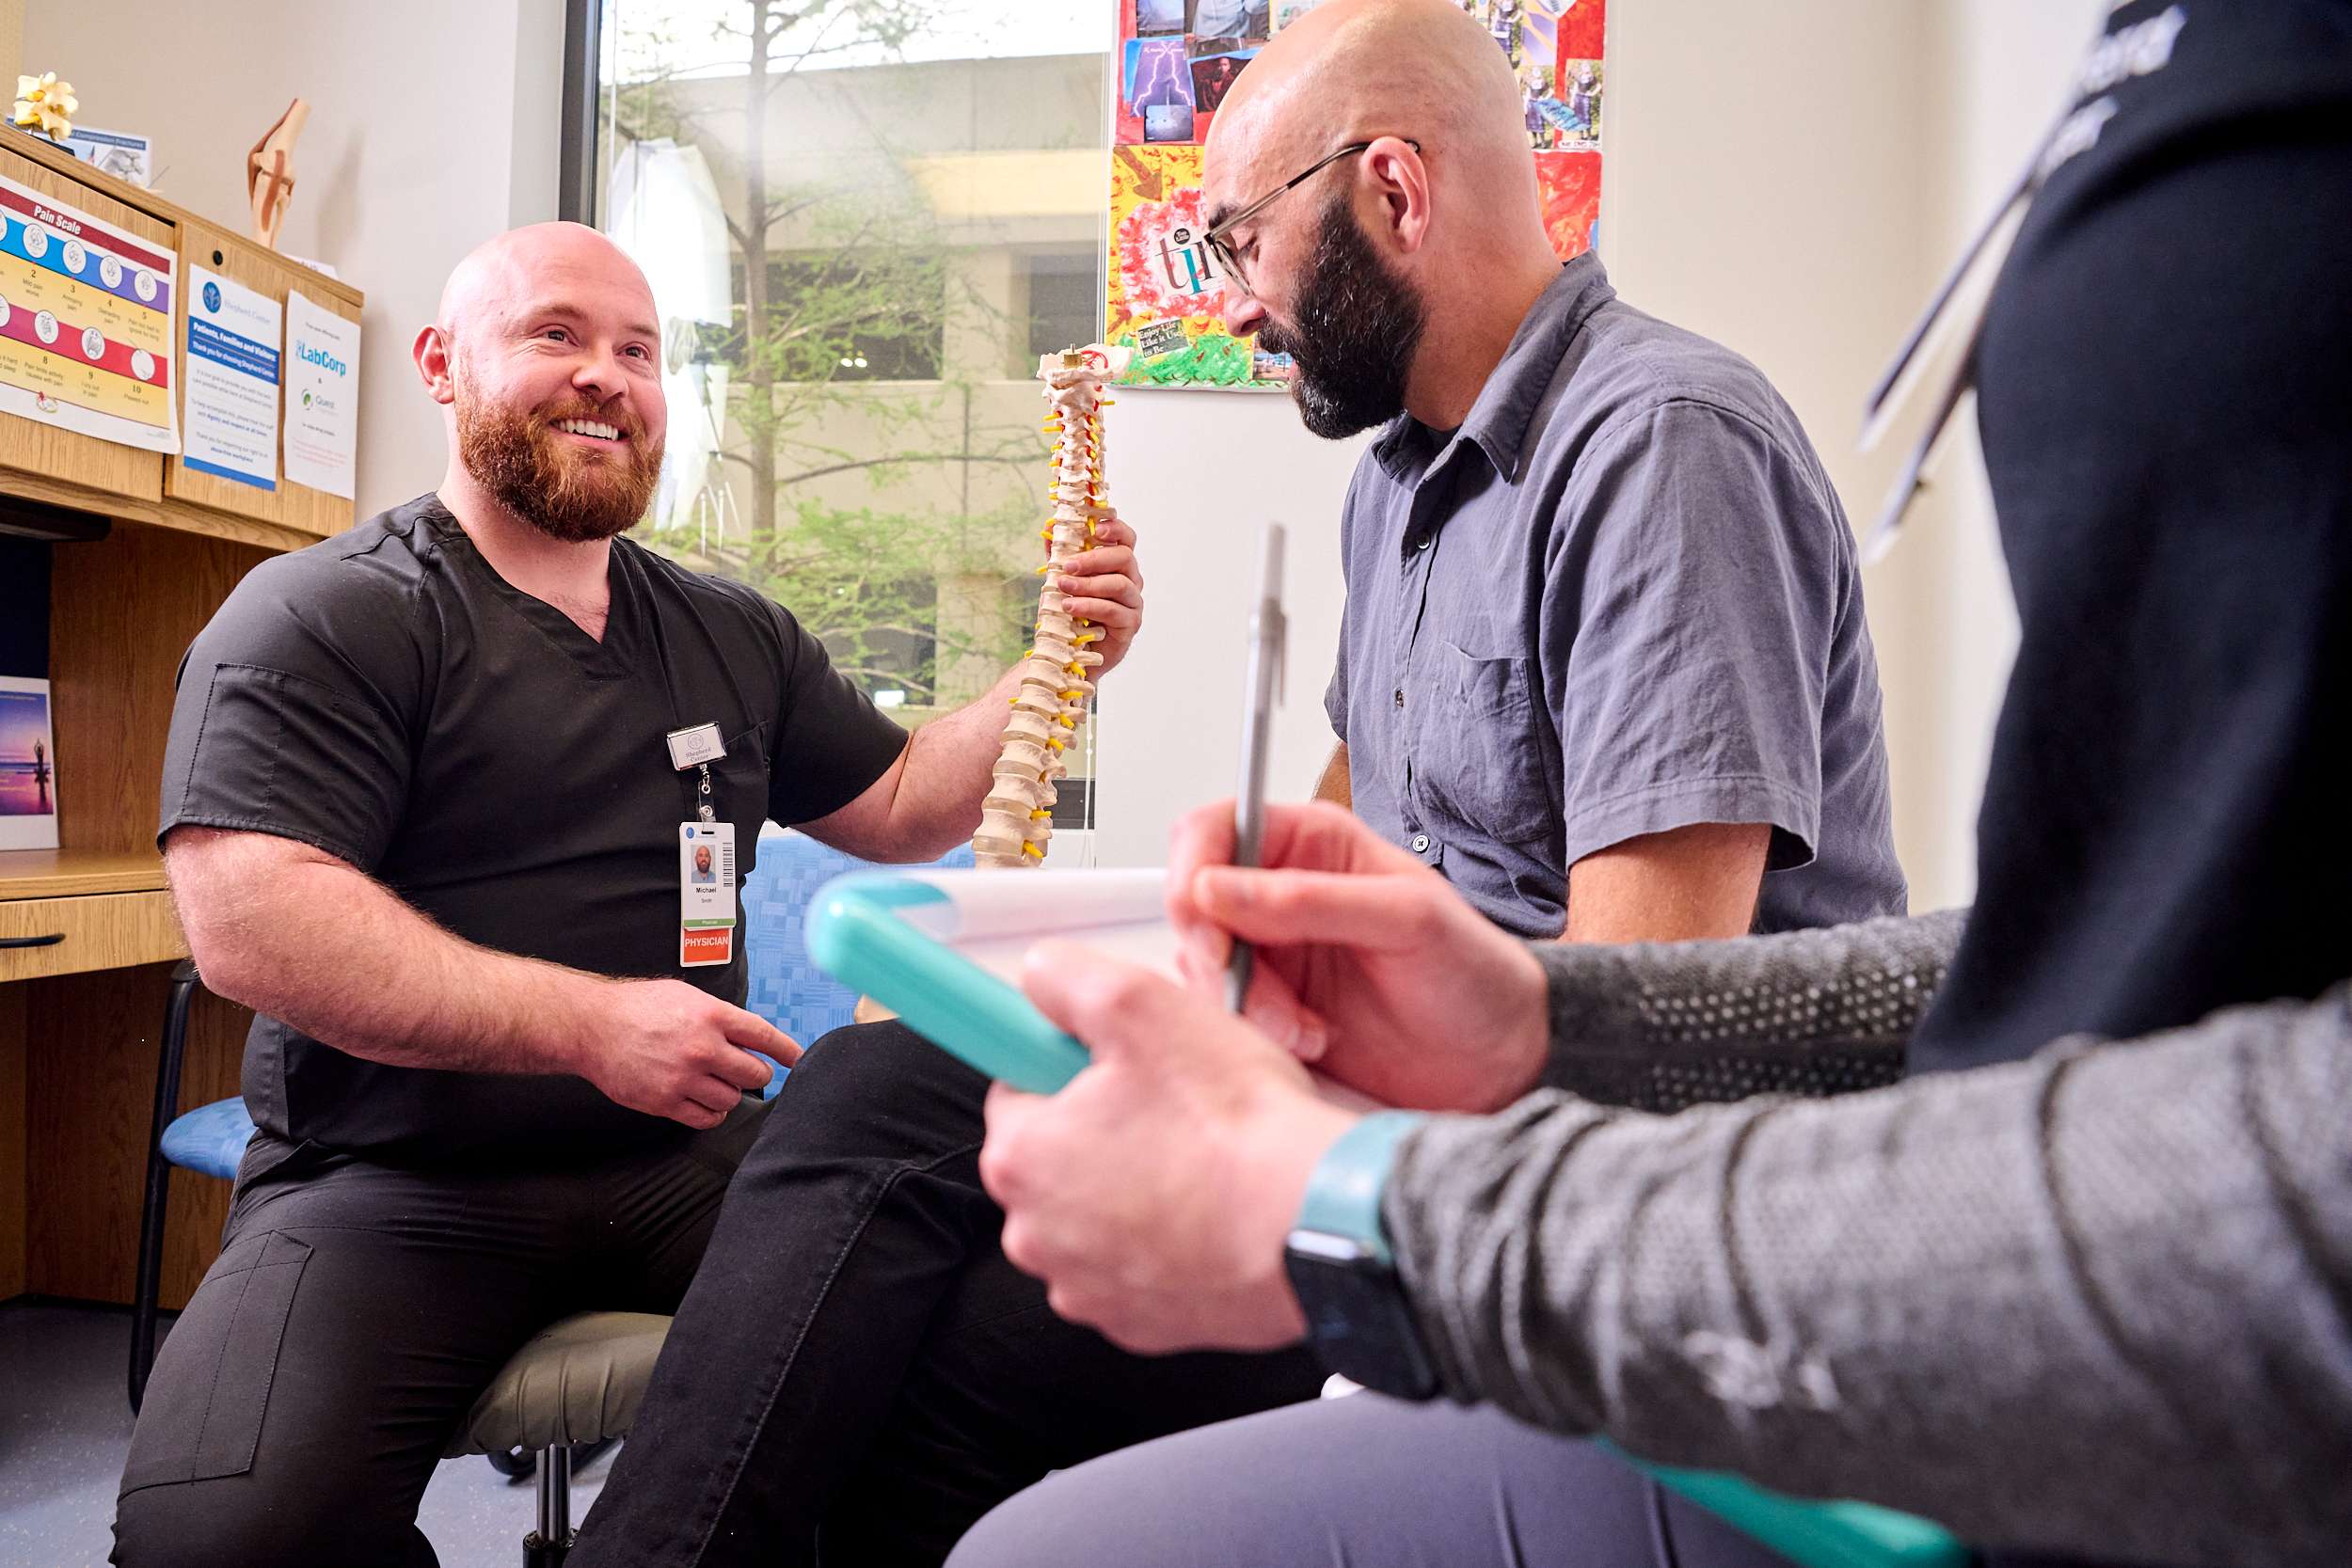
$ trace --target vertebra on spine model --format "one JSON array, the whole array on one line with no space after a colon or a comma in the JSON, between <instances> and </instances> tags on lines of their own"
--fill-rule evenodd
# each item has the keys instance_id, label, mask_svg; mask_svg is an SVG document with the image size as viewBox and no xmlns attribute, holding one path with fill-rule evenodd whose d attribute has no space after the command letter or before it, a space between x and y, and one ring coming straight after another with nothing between
<instances>
[{"instance_id":1,"label":"vertebra on spine model","mask_svg":"<svg viewBox=\"0 0 2352 1568\"><path fill-rule=\"evenodd\" d=\"M1052 410L1043 428L1057 435L1053 456L1052 515L1042 533L1049 546L1032 650L1024 662L978 830L972 842L978 866L1013 867L1041 863L1050 839L1056 781L1067 773L1065 750L1074 742L1094 686L1087 676L1104 658L1092 646L1104 634L1089 623L1067 613L1057 573L1067 560L1089 548L1099 524L1118 515L1104 500L1101 417L1103 385L1120 372L1132 351L1097 347L1041 356L1039 371Z\"/></svg>"}]
</instances>

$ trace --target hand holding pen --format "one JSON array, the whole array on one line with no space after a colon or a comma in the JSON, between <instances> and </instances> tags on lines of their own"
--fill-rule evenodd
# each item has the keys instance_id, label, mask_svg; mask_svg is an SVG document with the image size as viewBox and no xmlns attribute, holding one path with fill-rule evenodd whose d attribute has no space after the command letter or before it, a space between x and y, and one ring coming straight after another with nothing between
<instances>
[{"instance_id":1,"label":"hand holding pen","mask_svg":"<svg viewBox=\"0 0 2352 1568\"><path fill-rule=\"evenodd\" d=\"M1252 1024L1328 1077L1384 1103L1419 1109L1481 1111L1501 1108L1534 1085L1549 1050L1548 986L1532 946L1487 922L1431 868L1335 804L1320 802L1266 806L1256 868L1239 863L1234 802L1200 806L1179 820L1171 835L1167 894L1181 973L1193 990L1226 994L1232 982L1232 951L1247 946L1251 956L1245 1013Z\"/></svg>"}]
</instances>

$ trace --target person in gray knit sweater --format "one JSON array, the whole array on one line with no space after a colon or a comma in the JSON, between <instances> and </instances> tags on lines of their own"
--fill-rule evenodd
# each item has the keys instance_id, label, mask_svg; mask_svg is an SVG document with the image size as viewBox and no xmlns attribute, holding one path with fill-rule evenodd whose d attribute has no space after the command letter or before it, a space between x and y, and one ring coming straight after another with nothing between
<instances>
[{"instance_id":1,"label":"person in gray knit sweater","mask_svg":"<svg viewBox=\"0 0 2352 1568\"><path fill-rule=\"evenodd\" d=\"M1063 948L1033 958L1028 992L1095 1060L1050 1100L994 1089L980 1174L1006 1210L1005 1255L1047 1280L1054 1307L1136 1349L1288 1344L1310 1329L1282 1258L1303 1199L1368 1126L1409 1126L1368 1178L1406 1317L1447 1401L1332 1400L1143 1447L1057 1477L996 1510L960 1547L951 1567L1268 1562L1625 1564L1736 1560L1604 1481L1629 1469L1575 1434L1599 1433L1653 1461L1731 1470L1788 1493L1865 1499L1931 1517L2001 1561L2335 1565L2352 1561L2352 947L2343 907L2352 851L2341 755L2352 685L2352 225L2313 192L2352 189L2352 2L2122 0L2110 8L1990 305L1974 355L1984 451L2023 632L1985 788L1974 910L1729 942L1617 948L1516 945L1471 914L1427 870L1327 807L1275 811L1262 871L1232 869L1229 807L1181 828L1169 883L1190 987ZM1232 935L1259 945L1247 1022L1218 1010L1214 980ZM1319 1096L1306 1065L1422 1120L1363 1117Z\"/></svg>"},{"instance_id":2,"label":"person in gray knit sweater","mask_svg":"<svg viewBox=\"0 0 2352 1568\"><path fill-rule=\"evenodd\" d=\"M1174 863L1198 938L1187 965L1215 969L1218 928L1263 942L1254 1027L1145 971L1044 950L1027 977L1040 1006L1094 1048L1098 1063L1052 1101L996 1090L983 1174L1008 1210L1007 1254L1048 1279L1056 1307L1135 1349L1288 1343L1305 1329L1279 1262L1311 1166L1356 1115L1317 1099L1299 1055L1394 1102L1499 1112L1435 1117L1401 1145L1382 1205L1400 1275L1444 1394L1561 1433L1603 1433L1657 1461L1731 1470L1796 1495L1854 1497L1937 1518L1968 1539L2137 1563L2341 1563L2352 1531L2352 1006L2342 985L2312 1000L2243 1007L2134 1042L2065 1039L2024 1061L1820 1100L1802 1097L1893 1078L1967 930L1960 911L1739 941L1612 948L1516 943L1479 919L1435 877L1331 806L1273 807L1264 872L1222 868L1231 811L1211 807L1181 828ZM1417 1465L1439 1465L1447 1437L1476 1436L1475 1465L1497 1445L1463 1415L1364 1396L1193 1433L1053 1479L983 1521L951 1563L1108 1561L1055 1548L1091 1498L1122 1563L1223 1562L1192 1534L1156 1535L1141 1475L1183 1514L1279 1513L1301 1501L1270 1479L1370 1422L1420 1431ZM1232 1456L1232 1494L1201 1495L1200 1450L1221 1440L1262 1461ZM1341 1561L1486 1561L1487 1555L1364 1557ZM1561 1483L1599 1458L1560 1456ZM1409 1470L1366 1480L1419 1492Z\"/></svg>"}]
</instances>

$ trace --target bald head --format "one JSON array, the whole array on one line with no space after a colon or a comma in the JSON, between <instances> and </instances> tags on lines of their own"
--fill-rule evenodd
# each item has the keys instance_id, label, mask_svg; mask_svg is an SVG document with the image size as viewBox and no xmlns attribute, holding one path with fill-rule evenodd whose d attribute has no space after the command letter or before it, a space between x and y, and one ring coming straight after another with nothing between
<instances>
[{"instance_id":1,"label":"bald head","mask_svg":"<svg viewBox=\"0 0 2352 1568\"><path fill-rule=\"evenodd\" d=\"M599 288L619 290L622 302L636 309L643 330L659 335L651 289L634 261L608 237L588 226L568 222L550 222L516 228L482 243L458 262L445 284L435 324L446 334L453 335L469 322L501 320L527 305L552 278L576 279Z\"/></svg>"},{"instance_id":2,"label":"bald head","mask_svg":"<svg viewBox=\"0 0 2352 1568\"><path fill-rule=\"evenodd\" d=\"M1218 234L1222 307L1230 330L1292 360L1292 394L1310 431L1343 436L1407 410L1438 429L1457 425L1534 302L1560 270L1545 230L1521 86L1493 35L1452 0L1330 0L1285 27L1243 71L1216 112L1203 159L1204 211Z\"/></svg>"},{"instance_id":3,"label":"bald head","mask_svg":"<svg viewBox=\"0 0 2352 1568\"><path fill-rule=\"evenodd\" d=\"M1523 190L1532 204L1534 186L1518 83L1493 38L1454 0L1331 0L1286 26L1242 71L1213 119L1203 169L1212 201L1248 202L1263 190L1236 178L1244 168L1277 182L1339 146L1384 134L1418 140L1434 165L1441 161L1459 186L1497 192ZM1229 182L1251 194L1228 197L1221 187Z\"/></svg>"}]
</instances>

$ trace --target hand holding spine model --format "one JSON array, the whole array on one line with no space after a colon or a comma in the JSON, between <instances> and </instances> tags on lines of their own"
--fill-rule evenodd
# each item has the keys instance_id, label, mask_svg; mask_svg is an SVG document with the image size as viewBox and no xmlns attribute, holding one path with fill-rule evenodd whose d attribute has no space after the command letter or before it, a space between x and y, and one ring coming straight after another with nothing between
<instances>
[{"instance_id":1,"label":"hand holding spine model","mask_svg":"<svg viewBox=\"0 0 2352 1568\"><path fill-rule=\"evenodd\" d=\"M1103 630L1066 612L1058 570L1070 558L1089 548L1099 524L1117 515L1104 499L1101 419L1103 384L1119 373L1131 351L1098 347L1041 356L1038 372L1052 408L1043 428L1057 436L1053 458L1053 512L1042 536L1048 546L1034 645L1018 671L1020 679L973 846L978 866L1015 867L1042 863L1050 835L1056 780L1066 774L1065 751L1073 742L1094 686L1087 676L1104 657L1092 645L1103 639Z\"/></svg>"}]
</instances>

